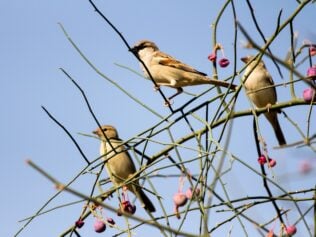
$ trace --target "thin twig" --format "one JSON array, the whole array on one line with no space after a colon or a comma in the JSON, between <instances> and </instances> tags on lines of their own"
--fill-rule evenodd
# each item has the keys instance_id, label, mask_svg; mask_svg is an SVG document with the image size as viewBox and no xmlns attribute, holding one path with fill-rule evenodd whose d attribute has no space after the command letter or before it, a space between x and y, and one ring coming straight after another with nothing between
<instances>
[{"instance_id":1,"label":"thin twig","mask_svg":"<svg viewBox=\"0 0 316 237\"><path fill-rule=\"evenodd\" d=\"M110 26L119 36L124 43L128 49L128 50L132 52L133 54L142 65L148 74L150 79L153 83L156 89L157 87L160 94L163 98L166 104L168 103L168 100L161 90L160 88L155 81L146 65L145 64L139 57L137 54L131 51L131 47L129 45L127 41L123 35L111 22L96 6L92 0L89 0L89 2L93 7L94 9ZM168 106L168 107L172 114L173 112L173 110L171 106L172 105Z\"/></svg>"},{"instance_id":2,"label":"thin twig","mask_svg":"<svg viewBox=\"0 0 316 237\"><path fill-rule=\"evenodd\" d=\"M83 152L79 145L69 131L50 113L48 111L44 106L41 106L42 108L51 119L60 127L61 127L70 138L73 142L81 155L88 165L90 164L90 162L86 156Z\"/></svg>"},{"instance_id":3,"label":"thin twig","mask_svg":"<svg viewBox=\"0 0 316 237\"><path fill-rule=\"evenodd\" d=\"M106 135L102 129L102 127L100 123L96 117L96 116L93 111L91 107L87 97L86 96L84 91L83 90L75 80L62 68L59 69L67 76L67 77L76 87L81 93L85 101L89 111L93 118L96 123L101 131L102 131L103 135L113 151L116 153L117 153L116 149L113 146L109 139Z\"/></svg>"},{"instance_id":4,"label":"thin twig","mask_svg":"<svg viewBox=\"0 0 316 237\"><path fill-rule=\"evenodd\" d=\"M246 0L248 6L250 10L251 16L256 28L264 42L265 43L267 43L267 41L258 23L254 13L255 12L249 0ZM274 60L272 57L272 60L278 71L278 72L282 79L283 77L283 75L279 66ZM282 9L281 9L278 16L277 27L277 32L278 30L280 22L281 15L282 13ZM268 52L271 54L273 54L272 53L269 47L267 47Z\"/></svg>"}]
</instances>

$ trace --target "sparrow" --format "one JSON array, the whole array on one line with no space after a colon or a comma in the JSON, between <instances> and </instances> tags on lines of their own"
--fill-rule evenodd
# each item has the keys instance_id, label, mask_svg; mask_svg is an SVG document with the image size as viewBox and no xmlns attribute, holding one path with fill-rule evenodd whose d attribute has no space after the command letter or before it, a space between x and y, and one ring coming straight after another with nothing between
<instances>
[{"instance_id":1,"label":"sparrow","mask_svg":"<svg viewBox=\"0 0 316 237\"><path fill-rule=\"evenodd\" d=\"M163 52L161 52L155 43L147 40L141 40L133 46L130 50L132 52L140 58L146 66L150 73L153 79L158 86L159 87L154 89L159 89L160 86L166 86L177 89L176 93L168 98L169 101L176 96L182 93L183 91L182 87L189 86L199 85L204 84L210 84L223 87L229 88L235 90L236 86L227 82L213 79L209 78L205 73L201 72ZM144 66L141 63L142 70L146 78L151 79L147 72Z\"/></svg>"},{"instance_id":2,"label":"sparrow","mask_svg":"<svg viewBox=\"0 0 316 237\"><path fill-rule=\"evenodd\" d=\"M259 108L269 107L277 102L277 96L276 91L273 80L270 74L266 68L264 62L260 61L257 65L258 60L253 60L255 56L248 56L240 59L246 64L252 61L246 68L243 77L244 86L246 90L247 94L256 107ZM277 139L280 146L287 144L281 128L278 120L277 113L281 112L280 110L268 111L264 114L265 116L272 126Z\"/></svg>"},{"instance_id":3,"label":"sparrow","mask_svg":"<svg viewBox=\"0 0 316 237\"><path fill-rule=\"evenodd\" d=\"M100 150L100 155L104 155L103 159L107 161L105 165L109 176L114 185L120 185L128 179L133 176L136 171L135 165L132 160L123 143L121 139L119 139L117 130L113 126L109 125L103 125L102 127L95 130L92 132L99 137L101 141ZM147 196L144 192L139 184L138 180L134 180L134 181L126 185L127 189L133 193L139 200L144 208L150 212L155 212L155 207ZM103 131L107 138L107 139L103 136ZM112 146L115 150L113 152Z\"/></svg>"}]
</instances>

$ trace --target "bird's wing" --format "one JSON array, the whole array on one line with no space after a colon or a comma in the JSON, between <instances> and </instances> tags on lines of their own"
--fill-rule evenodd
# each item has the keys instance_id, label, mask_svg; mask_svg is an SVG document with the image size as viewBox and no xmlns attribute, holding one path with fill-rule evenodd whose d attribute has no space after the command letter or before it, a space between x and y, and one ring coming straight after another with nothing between
<instances>
[{"instance_id":1,"label":"bird's wing","mask_svg":"<svg viewBox=\"0 0 316 237\"><path fill-rule=\"evenodd\" d=\"M179 61L172 57L166 54L159 51L157 51L154 57L156 57L159 64L166 66L175 68L188 72L195 73L199 74L203 76L208 76L205 73L198 71L192 67Z\"/></svg>"},{"instance_id":2,"label":"bird's wing","mask_svg":"<svg viewBox=\"0 0 316 237\"><path fill-rule=\"evenodd\" d=\"M273 81L272 77L268 71L266 71L266 77L268 78L269 82L270 85L274 85L274 81Z\"/></svg>"},{"instance_id":3,"label":"bird's wing","mask_svg":"<svg viewBox=\"0 0 316 237\"><path fill-rule=\"evenodd\" d=\"M273 86L275 85L271 75L270 74L266 69L265 73L266 71L266 76L269 81L269 83L272 87ZM274 96L277 102L277 96L276 89L274 86L273 89Z\"/></svg>"}]
</instances>

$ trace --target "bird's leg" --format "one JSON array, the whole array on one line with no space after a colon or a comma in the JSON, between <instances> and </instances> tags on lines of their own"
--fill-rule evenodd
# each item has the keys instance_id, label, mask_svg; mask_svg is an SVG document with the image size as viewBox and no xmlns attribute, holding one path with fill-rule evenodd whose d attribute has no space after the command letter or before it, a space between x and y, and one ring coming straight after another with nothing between
<instances>
[{"instance_id":1,"label":"bird's leg","mask_svg":"<svg viewBox=\"0 0 316 237\"><path fill-rule=\"evenodd\" d=\"M156 86L154 86L154 90L155 92L159 90L160 88L160 86L158 85Z\"/></svg>"},{"instance_id":2,"label":"bird's leg","mask_svg":"<svg viewBox=\"0 0 316 237\"><path fill-rule=\"evenodd\" d=\"M171 106L173 103L173 101L169 99L166 99L165 103L164 101L164 106L167 107Z\"/></svg>"},{"instance_id":3,"label":"bird's leg","mask_svg":"<svg viewBox=\"0 0 316 237\"><path fill-rule=\"evenodd\" d=\"M168 100L167 98L164 104L167 108L168 107L172 105L173 101L172 100L171 101L169 97ZM154 86L154 91L157 92L160 88L160 86L158 85L156 86Z\"/></svg>"},{"instance_id":4,"label":"bird's leg","mask_svg":"<svg viewBox=\"0 0 316 237\"><path fill-rule=\"evenodd\" d=\"M273 106L271 105L273 104L269 103L266 105L267 111L268 112L269 112L271 107Z\"/></svg>"},{"instance_id":5,"label":"bird's leg","mask_svg":"<svg viewBox=\"0 0 316 237\"><path fill-rule=\"evenodd\" d=\"M183 91L184 90L180 87L175 89L178 91L177 92L168 98L166 102L165 101L165 106L170 106L173 102L172 103L172 98L173 98L182 93Z\"/></svg>"},{"instance_id":6,"label":"bird's leg","mask_svg":"<svg viewBox=\"0 0 316 237\"><path fill-rule=\"evenodd\" d=\"M170 100L183 92L183 89L180 87L175 89L178 91L173 95L168 98Z\"/></svg>"}]
</instances>

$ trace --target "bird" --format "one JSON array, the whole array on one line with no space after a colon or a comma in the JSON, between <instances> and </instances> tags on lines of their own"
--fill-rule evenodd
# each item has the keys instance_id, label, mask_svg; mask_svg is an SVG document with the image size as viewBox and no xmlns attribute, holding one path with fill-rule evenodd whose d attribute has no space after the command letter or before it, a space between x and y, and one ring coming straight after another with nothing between
<instances>
[{"instance_id":1,"label":"bird","mask_svg":"<svg viewBox=\"0 0 316 237\"><path fill-rule=\"evenodd\" d=\"M160 86L167 86L175 89L178 91L176 93L168 98L168 102L170 102L172 98L182 93L183 91L182 87L206 84L211 84L217 86L225 87L230 89L235 90L236 86L230 83L223 81L212 79L208 77L205 73L201 72L186 64L163 52L159 50L157 46L154 42L147 40L141 40L134 45L130 50L133 53L145 64L151 75L158 87L155 87L156 91ZM146 78L151 79L147 72L145 68L141 63L142 70Z\"/></svg>"},{"instance_id":2,"label":"bird","mask_svg":"<svg viewBox=\"0 0 316 237\"><path fill-rule=\"evenodd\" d=\"M135 174L136 170L134 163L124 145L122 144L123 142L119 137L116 128L110 125L104 125L91 132L98 136L101 141L100 150L100 155L103 155L106 161L105 165L109 176L111 180L114 185L120 185ZM155 212L155 208L151 201L144 192L139 184L138 180L134 180L134 181L126 185L127 189L133 193L137 197L141 204L147 211L151 212ZM106 137L103 137L105 133ZM112 150L115 149L115 151Z\"/></svg>"},{"instance_id":3,"label":"bird","mask_svg":"<svg viewBox=\"0 0 316 237\"><path fill-rule=\"evenodd\" d=\"M280 146L285 145L286 141L279 122L277 114L281 112L280 110L269 111L269 107L277 102L277 95L273 80L264 63L262 60L256 61L254 56L247 56L240 59L245 63L248 64L243 75L244 86L248 95L250 99L257 108L263 108L267 107L268 111L264 113L265 116L269 122L272 126L277 139Z\"/></svg>"}]
</instances>

